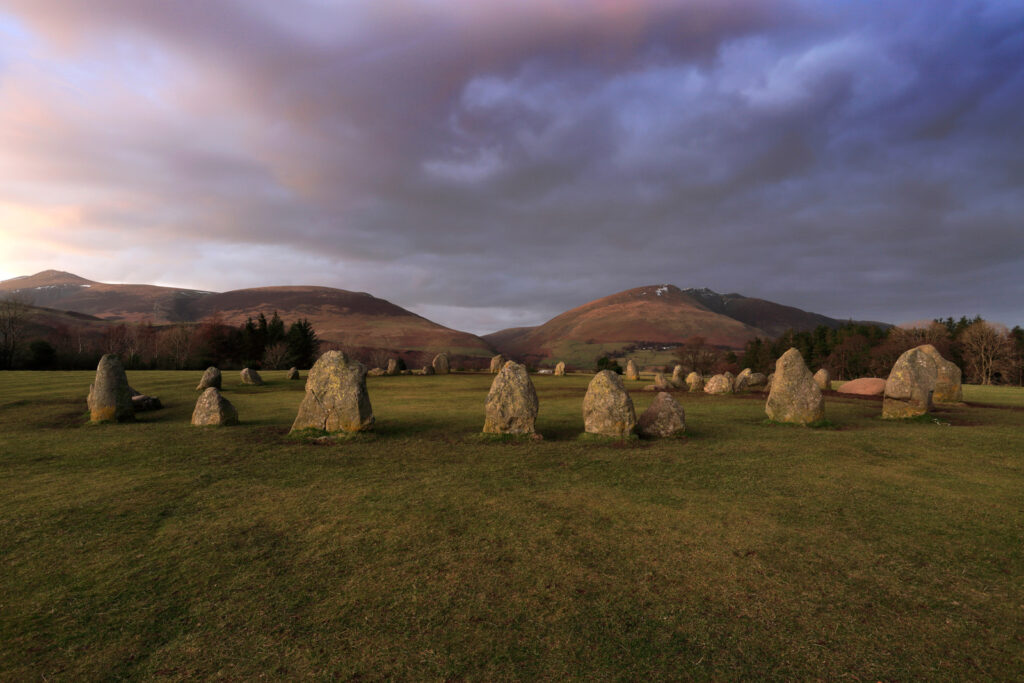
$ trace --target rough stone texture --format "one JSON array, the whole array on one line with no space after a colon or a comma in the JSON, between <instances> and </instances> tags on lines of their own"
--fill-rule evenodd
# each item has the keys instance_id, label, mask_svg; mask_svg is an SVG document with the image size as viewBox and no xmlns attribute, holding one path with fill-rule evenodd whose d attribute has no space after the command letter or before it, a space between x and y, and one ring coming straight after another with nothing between
<instances>
[{"instance_id":1,"label":"rough stone texture","mask_svg":"<svg viewBox=\"0 0 1024 683\"><path fill-rule=\"evenodd\" d=\"M654 386L663 391L667 391L672 389L675 387L670 382L664 375L664 374L658 371L655 376Z\"/></svg>"},{"instance_id":2,"label":"rough stone texture","mask_svg":"<svg viewBox=\"0 0 1024 683\"><path fill-rule=\"evenodd\" d=\"M386 369L385 374L389 376L395 376L400 374L398 363L396 358L389 358Z\"/></svg>"},{"instance_id":3,"label":"rough stone texture","mask_svg":"<svg viewBox=\"0 0 1024 683\"><path fill-rule=\"evenodd\" d=\"M912 417L927 413L932 407L933 395L937 380L937 367L933 358L918 346L903 353L896 361L885 384L882 417L886 419L895 419Z\"/></svg>"},{"instance_id":4,"label":"rough stone texture","mask_svg":"<svg viewBox=\"0 0 1024 683\"><path fill-rule=\"evenodd\" d=\"M765 387L765 392L770 392L773 385L775 375L774 371L768 375Z\"/></svg>"},{"instance_id":5,"label":"rough stone texture","mask_svg":"<svg viewBox=\"0 0 1024 683\"><path fill-rule=\"evenodd\" d=\"M641 435L652 437L668 437L680 434L685 431L685 415L683 407L668 393L662 392L657 395L648 408L640 417L638 421L638 430Z\"/></svg>"},{"instance_id":6,"label":"rough stone texture","mask_svg":"<svg viewBox=\"0 0 1024 683\"><path fill-rule=\"evenodd\" d=\"M676 364L673 370L671 381L675 386L680 388L686 385L686 383L683 366Z\"/></svg>"},{"instance_id":7,"label":"rough stone texture","mask_svg":"<svg viewBox=\"0 0 1024 683\"><path fill-rule=\"evenodd\" d=\"M378 367L368 371L368 376L383 376L386 374L386 370Z\"/></svg>"},{"instance_id":8,"label":"rough stone texture","mask_svg":"<svg viewBox=\"0 0 1024 683\"><path fill-rule=\"evenodd\" d=\"M733 381L727 373L715 375L708 379L704 385L703 389L705 393L714 394L728 394L733 392Z\"/></svg>"},{"instance_id":9,"label":"rough stone texture","mask_svg":"<svg viewBox=\"0 0 1024 683\"><path fill-rule=\"evenodd\" d=\"M801 424L810 424L825 419L824 402L821 391L797 348L791 348L777 360L771 391L768 397L765 410L769 419L779 422Z\"/></svg>"},{"instance_id":10,"label":"rough stone texture","mask_svg":"<svg viewBox=\"0 0 1024 683\"><path fill-rule=\"evenodd\" d=\"M565 363L560 361L556 365L554 369L554 376L564 376L566 371L565 370Z\"/></svg>"},{"instance_id":11,"label":"rough stone texture","mask_svg":"<svg viewBox=\"0 0 1024 683\"><path fill-rule=\"evenodd\" d=\"M735 392L748 391L749 389L749 378L753 373L750 368L745 368L733 379L733 388Z\"/></svg>"},{"instance_id":12,"label":"rough stone texture","mask_svg":"<svg viewBox=\"0 0 1024 683\"><path fill-rule=\"evenodd\" d=\"M636 417L633 403L619 376L611 371L605 370L596 374L589 384L583 403L583 415L586 433L615 437L623 437L629 435L636 426Z\"/></svg>"},{"instance_id":13,"label":"rough stone texture","mask_svg":"<svg viewBox=\"0 0 1024 683\"><path fill-rule=\"evenodd\" d=\"M317 429L329 432L355 432L369 430L374 425L374 417L365 382L367 368L357 360L349 359L342 351L329 351L320 356L308 374L306 385L306 392L291 430Z\"/></svg>"},{"instance_id":14,"label":"rough stone texture","mask_svg":"<svg viewBox=\"0 0 1024 683\"><path fill-rule=\"evenodd\" d=\"M884 394L885 384L885 380L880 378L859 378L844 383L837 388L837 393L867 396L880 396Z\"/></svg>"},{"instance_id":15,"label":"rough stone texture","mask_svg":"<svg viewBox=\"0 0 1024 683\"><path fill-rule=\"evenodd\" d=\"M163 408L162 403L159 398L142 394L136 394L131 397L134 413L158 410Z\"/></svg>"},{"instance_id":16,"label":"rough stone texture","mask_svg":"<svg viewBox=\"0 0 1024 683\"><path fill-rule=\"evenodd\" d=\"M831 379L829 371L824 368L820 368L813 376L814 381L822 391L829 390L831 387Z\"/></svg>"},{"instance_id":17,"label":"rough stone texture","mask_svg":"<svg viewBox=\"0 0 1024 683\"><path fill-rule=\"evenodd\" d=\"M698 372L692 372L687 375L685 380L690 392L701 392L704 388L704 378Z\"/></svg>"},{"instance_id":18,"label":"rough stone texture","mask_svg":"<svg viewBox=\"0 0 1024 683\"><path fill-rule=\"evenodd\" d=\"M244 368L240 373L240 377L243 384L256 385L263 385L264 383L258 372L256 370L249 368Z\"/></svg>"},{"instance_id":19,"label":"rough stone texture","mask_svg":"<svg viewBox=\"0 0 1024 683\"><path fill-rule=\"evenodd\" d=\"M432 363L433 374L442 375L450 374L450 364L448 355L445 353L440 353L433 358Z\"/></svg>"},{"instance_id":20,"label":"rough stone texture","mask_svg":"<svg viewBox=\"0 0 1024 683\"><path fill-rule=\"evenodd\" d=\"M763 373L753 372L748 378L746 384L748 390L753 391L766 391L767 382L767 378Z\"/></svg>"},{"instance_id":21,"label":"rough stone texture","mask_svg":"<svg viewBox=\"0 0 1024 683\"><path fill-rule=\"evenodd\" d=\"M493 381L485 403L485 420L483 432L494 434L535 434L535 423L538 411L538 402L537 395L525 365L508 360L502 367Z\"/></svg>"},{"instance_id":22,"label":"rough stone texture","mask_svg":"<svg viewBox=\"0 0 1024 683\"><path fill-rule=\"evenodd\" d=\"M501 370L506 362L504 357L500 354L492 357L490 363L489 372L492 374L498 374Z\"/></svg>"},{"instance_id":23,"label":"rough stone texture","mask_svg":"<svg viewBox=\"0 0 1024 683\"><path fill-rule=\"evenodd\" d=\"M633 381L639 380L639 371L638 367L634 361L631 358L627 363L625 370L625 379Z\"/></svg>"},{"instance_id":24,"label":"rough stone texture","mask_svg":"<svg viewBox=\"0 0 1024 683\"><path fill-rule=\"evenodd\" d=\"M293 367L288 370L286 377L289 380L297 380L301 379L299 371L297 367Z\"/></svg>"},{"instance_id":25,"label":"rough stone texture","mask_svg":"<svg viewBox=\"0 0 1024 683\"><path fill-rule=\"evenodd\" d=\"M953 403L959 403L963 401L962 390L962 376L961 369L954 363L944 358L932 344L927 344L917 347L923 352L930 356L936 364L937 375L935 388L933 396L933 402L946 404Z\"/></svg>"},{"instance_id":26,"label":"rough stone texture","mask_svg":"<svg viewBox=\"0 0 1024 683\"><path fill-rule=\"evenodd\" d=\"M436 373L435 369L432 364L422 367L421 374L426 376L435 375Z\"/></svg>"},{"instance_id":27,"label":"rough stone texture","mask_svg":"<svg viewBox=\"0 0 1024 683\"><path fill-rule=\"evenodd\" d=\"M90 386L87 402L91 421L96 422L110 421L121 422L134 420L134 410L128 381L121 360L115 354L105 354L98 364L94 381Z\"/></svg>"},{"instance_id":28,"label":"rough stone texture","mask_svg":"<svg viewBox=\"0 0 1024 683\"><path fill-rule=\"evenodd\" d=\"M237 410L227 399L223 397L218 388L209 386L198 399L192 417L191 424L195 426L226 426L239 424Z\"/></svg>"},{"instance_id":29,"label":"rough stone texture","mask_svg":"<svg viewBox=\"0 0 1024 683\"><path fill-rule=\"evenodd\" d=\"M203 391L208 388L212 387L220 389L222 385L222 375L220 369L214 366L210 366L205 370L199 383L196 388L197 391Z\"/></svg>"}]
</instances>

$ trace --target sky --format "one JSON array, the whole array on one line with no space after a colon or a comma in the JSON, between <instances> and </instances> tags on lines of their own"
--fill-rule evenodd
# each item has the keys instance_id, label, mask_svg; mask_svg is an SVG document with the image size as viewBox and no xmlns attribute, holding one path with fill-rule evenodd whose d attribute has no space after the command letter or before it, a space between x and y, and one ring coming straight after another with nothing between
<instances>
[{"instance_id":1,"label":"sky","mask_svg":"<svg viewBox=\"0 0 1024 683\"><path fill-rule=\"evenodd\" d=\"M665 283L754 296L832 316L893 322L975 314L1011 325L1024 323L1024 2L987 0L562 0L348 0L0 0L0 280L54 268L104 282L151 283L219 291L266 285L307 284L370 292L443 324L476 333L543 322L564 310L627 288Z\"/></svg>"}]
</instances>

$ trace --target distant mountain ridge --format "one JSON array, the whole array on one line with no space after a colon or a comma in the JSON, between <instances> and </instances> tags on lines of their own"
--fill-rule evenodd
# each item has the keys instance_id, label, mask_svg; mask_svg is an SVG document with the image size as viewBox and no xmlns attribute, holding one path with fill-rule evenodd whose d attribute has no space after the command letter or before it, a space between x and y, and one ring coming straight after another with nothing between
<instances>
[{"instance_id":1,"label":"distant mountain ridge","mask_svg":"<svg viewBox=\"0 0 1024 683\"><path fill-rule=\"evenodd\" d=\"M220 292L139 284L111 284L92 281L64 271L49 270L0 282L0 291L19 295L35 305L87 314L106 321L167 323L198 322L213 315L230 325L239 325L262 312L269 316L275 310L284 320L309 319L321 340L351 349L380 349L434 353L446 351L455 356L486 357L495 352L488 343L475 335L447 328L389 302L366 293L314 286L287 286L254 288Z\"/></svg>"}]
</instances>

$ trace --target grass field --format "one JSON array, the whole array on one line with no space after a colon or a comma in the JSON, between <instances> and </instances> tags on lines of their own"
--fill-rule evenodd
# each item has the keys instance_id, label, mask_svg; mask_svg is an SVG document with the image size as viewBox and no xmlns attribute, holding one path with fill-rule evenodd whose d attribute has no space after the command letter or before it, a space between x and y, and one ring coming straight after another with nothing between
<instances>
[{"instance_id":1,"label":"grass field","mask_svg":"<svg viewBox=\"0 0 1024 683\"><path fill-rule=\"evenodd\" d=\"M966 406L941 409L928 421L883 422L878 401L827 396L828 429L808 429L767 424L761 398L678 394L687 412L687 439L616 444L579 441L581 402L589 376L537 377L542 442L497 443L479 439L490 375L371 377L369 387L379 426L374 435L328 445L292 440L287 433L302 396L302 385L268 371L266 387L243 387L227 372L224 391L244 421L239 427L198 429L188 425L200 372L129 372L134 388L160 397L167 408L126 425L88 425L84 401L92 373L0 373L0 678L7 680L150 678L528 679L1019 680L1024 670L1024 394L1020 389L969 387ZM653 395L633 392L639 410Z\"/></svg>"}]
</instances>

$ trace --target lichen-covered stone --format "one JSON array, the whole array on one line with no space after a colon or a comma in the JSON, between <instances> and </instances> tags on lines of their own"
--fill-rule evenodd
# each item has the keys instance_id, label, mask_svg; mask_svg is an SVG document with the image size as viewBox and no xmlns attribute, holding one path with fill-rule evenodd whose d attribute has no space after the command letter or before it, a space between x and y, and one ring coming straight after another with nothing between
<instances>
[{"instance_id":1,"label":"lichen-covered stone","mask_svg":"<svg viewBox=\"0 0 1024 683\"><path fill-rule=\"evenodd\" d=\"M566 371L565 368L565 363L560 361L556 364L553 375L558 376L564 376Z\"/></svg>"},{"instance_id":2,"label":"lichen-covered stone","mask_svg":"<svg viewBox=\"0 0 1024 683\"><path fill-rule=\"evenodd\" d=\"M198 399L190 423L195 426L226 426L238 424L238 414L235 408L220 392L217 387L208 387Z\"/></svg>"},{"instance_id":3,"label":"lichen-covered stone","mask_svg":"<svg viewBox=\"0 0 1024 683\"><path fill-rule=\"evenodd\" d=\"M754 372L749 368L745 368L733 379L733 388L734 392L738 393L749 390L749 378Z\"/></svg>"},{"instance_id":4,"label":"lichen-covered stone","mask_svg":"<svg viewBox=\"0 0 1024 683\"><path fill-rule=\"evenodd\" d=\"M506 362L504 357L500 354L499 354L492 357L490 363L489 372L492 374L498 374L501 370Z\"/></svg>"},{"instance_id":5,"label":"lichen-covered stone","mask_svg":"<svg viewBox=\"0 0 1024 683\"><path fill-rule=\"evenodd\" d=\"M809 424L823 420L825 415L824 402L821 391L797 348L791 348L777 360L771 389L766 404L766 413L769 418L777 422L800 424Z\"/></svg>"},{"instance_id":6,"label":"lichen-covered stone","mask_svg":"<svg viewBox=\"0 0 1024 683\"><path fill-rule=\"evenodd\" d=\"M365 380L367 373L366 367L357 360L349 359L342 351L329 351L321 355L308 374L306 382L306 392L291 430L316 429L328 432L357 432L372 429L374 418Z\"/></svg>"},{"instance_id":7,"label":"lichen-covered stone","mask_svg":"<svg viewBox=\"0 0 1024 683\"><path fill-rule=\"evenodd\" d=\"M640 417L638 421L638 430L641 435L652 437L667 437L679 435L685 431L685 413L683 408L668 392L662 392L657 395L648 408Z\"/></svg>"},{"instance_id":8,"label":"lichen-covered stone","mask_svg":"<svg viewBox=\"0 0 1024 683\"><path fill-rule=\"evenodd\" d=\"M300 373L297 367L292 367L287 371L286 378L289 380L297 380L301 379Z\"/></svg>"},{"instance_id":9,"label":"lichen-covered stone","mask_svg":"<svg viewBox=\"0 0 1024 683\"><path fill-rule=\"evenodd\" d=\"M822 391L829 390L831 387L831 379L829 371L825 368L820 368L813 376L814 381Z\"/></svg>"},{"instance_id":10,"label":"lichen-covered stone","mask_svg":"<svg viewBox=\"0 0 1024 683\"><path fill-rule=\"evenodd\" d=\"M535 424L538 411L538 400L537 395L525 365L508 360L502 367L493 381L485 403L485 422L482 432L496 434L535 434Z\"/></svg>"},{"instance_id":11,"label":"lichen-covered stone","mask_svg":"<svg viewBox=\"0 0 1024 683\"><path fill-rule=\"evenodd\" d=\"M705 393L712 394L728 394L733 392L733 380L728 373L714 375L705 382L703 389Z\"/></svg>"},{"instance_id":12,"label":"lichen-covered stone","mask_svg":"<svg viewBox=\"0 0 1024 683\"><path fill-rule=\"evenodd\" d=\"M686 385L684 370L682 365L674 365L671 381L674 386L678 388L681 388Z\"/></svg>"},{"instance_id":13,"label":"lichen-covered stone","mask_svg":"<svg viewBox=\"0 0 1024 683\"><path fill-rule=\"evenodd\" d=\"M368 371L367 375L376 377L378 376L382 376L386 375L386 369L377 367Z\"/></svg>"},{"instance_id":14,"label":"lichen-covered stone","mask_svg":"<svg viewBox=\"0 0 1024 683\"><path fill-rule=\"evenodd\" d=\"M933 358L918 346L903 353L896 361L885 384L882 417L886 419L896 419L914 417L925 413L932 409L933 396L937 379L937 367Z\"/></svg>"},{"instance_id":15,"label":"lichen-covered stone","mask_svg":"<svg viewBox=\"0 0 1024 683\"><path fill-rule=\"evenodd\" d=\"M932 344L926 344L917 347L923 352L930 356L936 364L936 384L933 396L933 402L945 404L958 403L963 402L962 389L962 373L960 368L954 363L944 358Z\"/></svg>"},{"instance_id":16,"label":"lichen-covered stone","mask_svg":"<svg viewBox=\"0 0 1024 683\"><path fill-rule=\"evenodd\" d=\"M775 374L774 372L768 374L766 382L764 392L770 392L773 385Z\"/></svg>"},{"instance_id":17,"label":"lichen-covered stone","mask_svg":"<svg viewBox=\"0 0 1024 683\"><path fill-rule=\"evenodd\" d=\"M220 369L214 366L210 366L205 370L199 383L196 388L197 391L203 391L208 388L212 387L220 389L222 384L222 375Z\"/></svg>"},{"instance_id":18,"label":"lichen-covered stone","mask_svg":"<svg viewBox=\"0 0 1024 683\"><path fill-rule=\"evenodd\" d=\"M248 368L244 368L240 373L240 377L243 384L254 385L263 385L264 383L258 372L254 369Z\"/></svg>"},{"instance_id":19,"label":"lichen-covered stone","mask_svg":"<svg viewBox=\"0 0 1024 683\"><path fill-rule=\"evenodd\" d=\"M686 377L686 384L690 392L699 392L704 390L704 379L702 375L696 372L691 372Z\"/></svg>"},{"instance_id":20,"label":"lichen-covered stone","mask_svg":"<svg viewBox=\"0 0 1024 683\"><path fill-rule=\"evenodd\" d=\"M90 420L94 422L126 422L135 419L130 389L124 368L118 356L114 354L105 354L98 364L94 381L90 386L87 402L90 413Z\"/></svg>"},{"instance_id":21,"label":"lichen-covered stone","mask_svg":"<svg viewBox=\"0 0 1024 683\"><path fill-rule=\"evenodd\" d=\"M624 437L632 433L636 425L636 417L633 403L619 376L612 371L604 370L596 374L589 384L583 403L583 414L585 429L587 433L613 437Z\"/></svg>"},{"instance_id":22,"label":"lichen-covered stone","mask_svg":"<svg viewBox=\"0 0 1024 683\"><path fill-rule=\"evenodd\" d=\"M625 370L625 379L633 381L639 380L639 369L635 362L631 358L627 363Z\"/></svg>"},{"instance_id":23,"label":"lichen-covered stone","mask_svg":"<svg viewBox=\"0 0 1024 683\"><path fill-rule=\"evenodd\" d=\"M389 376L395 376L400 374L398 362L396 358L390 358L388 361L387 366L385 370L385 374Z\"/></svg>"},{"instance_id":24,"label":"lichen-covered stone","mask_svg":"<svg viewBox=\"0 0 1024 683\"><path fill-rule=\"evenodd\" d=\"M660 391L667 391L673 389L674 387L665 376L663 373L659 372L655 374L654 386Z\"/></svg>"},{"instance_id":25,"label":"lichen-covered stone","mask_svg":"<svg viewBox=\"0 0 1024 683\"><path fill-rule=\"evenodd\" d=\"M442 375L450 374L450 363L447 353L440 353L433 358L432 363L433 374Z\"/></svg>"}]
</instances>

